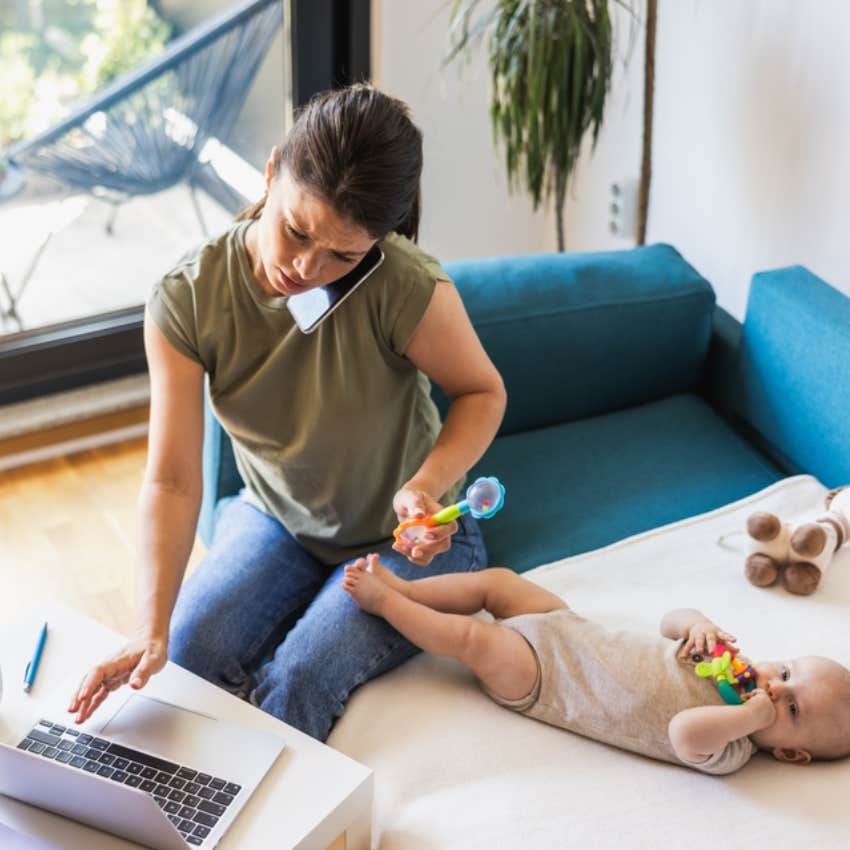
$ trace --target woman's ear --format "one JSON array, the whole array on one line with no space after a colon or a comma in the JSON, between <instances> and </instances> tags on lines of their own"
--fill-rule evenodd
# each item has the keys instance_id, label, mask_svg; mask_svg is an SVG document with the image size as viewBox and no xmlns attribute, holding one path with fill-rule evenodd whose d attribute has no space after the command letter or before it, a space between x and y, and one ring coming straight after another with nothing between
<instances>
[{"instance_id":1,"label":"woman's ear","mask_svg":"<svg viewBox=\"0 0 850 850\"><path fill-rule=\"evenodd\" d=\"M276 164L279 159L279 154L277 146L273 147L265 167L265 185L266 193L268 193L272 182L276 174Z\"/></svg>"},{"instance_id":2,"label":"woman's ear","mask_svg":"<svg viewBox=\"0 0 850 850\"><path fill-rule=\"evenodd\" d=\"M776 759L785 762L797 764L806 764L812 761L812 755L806 750L798 750L782 748L773 748L771 752Z\"/></svg>"}]
</instances>

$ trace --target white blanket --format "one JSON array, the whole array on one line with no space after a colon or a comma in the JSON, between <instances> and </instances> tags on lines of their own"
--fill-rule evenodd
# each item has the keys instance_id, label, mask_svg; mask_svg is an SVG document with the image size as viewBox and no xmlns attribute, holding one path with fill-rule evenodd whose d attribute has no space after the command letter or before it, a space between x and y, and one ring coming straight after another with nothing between
<instances>
[{"instance_id":1,"label":"white blanket","mask_svg":"<svg viewBox=\"0 0 850 850\"><path fill-rule=\"evenodd\" d=\"M511 713L489 700L459 663L423 654L356 692L329 743L376 771L375 846L387 850L540 850L574 848L676 848L686 850L768 847L846 850L850 845L850 761L802 766L782 764L761 753L738 773L722 779L630 754ZM755 659L821 654L850 662L850 549L842 550L812 597L794 597L780 588L757 589L743 575L746 518L753 510L772 510L784 518L809 519L821 510L826 489L810 476L796 476L721 509L636 536L599 550L540 567L524 575L563 596L576 610L611 626L656 631L662 614L673 607L697 607L738 637L742 652ZM731 533L727 548L718 545L718 537Z\"/></svg>"}]
</instances>

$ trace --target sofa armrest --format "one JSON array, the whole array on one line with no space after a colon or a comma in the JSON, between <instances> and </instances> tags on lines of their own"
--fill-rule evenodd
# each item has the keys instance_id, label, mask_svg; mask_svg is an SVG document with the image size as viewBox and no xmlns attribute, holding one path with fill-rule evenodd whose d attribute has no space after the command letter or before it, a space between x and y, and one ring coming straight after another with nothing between
<instances>
[{"instance_id":1,"label":"sofa armrest","mask_svg":"<svg viewBox=\"0 0 850 850\"><path fill-rule=\"evenodd\" d=\"M198 525L198 533L206 546L210 546L217 516L217 510L221 500L229 496L235 496L244 485L237 468L231 440L216 418L209 401L208 389L204 390L204 439L202 463L203 479L203 493Z\"/></svg>"},{"instance_id":2,"label":"sofa armrest","mask_svg":"<svg viewBox=\"0 0 850 850\"><path fill-rule=\"evenodd\" d=\"M754 275L752 282L742 334L739 364L733 385L735 414L762 436L767 451L790 471L812 473L830 488L850 482L850 444L846 438L850 416L850 299L800 265Z\"/></svg>"}]
</instances>

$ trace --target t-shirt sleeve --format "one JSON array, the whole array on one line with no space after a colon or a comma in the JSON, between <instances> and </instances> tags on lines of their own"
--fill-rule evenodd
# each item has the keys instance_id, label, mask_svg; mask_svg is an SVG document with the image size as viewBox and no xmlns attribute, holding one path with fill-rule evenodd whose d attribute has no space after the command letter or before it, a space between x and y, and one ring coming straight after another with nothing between
<instances>
[{"instance_id":1,"label":"t-shirt sleeve","mask_svg":"<svg viewBox=\"0 0 850 850\"><path fill-rule=\"evenodd\" d=\"M183 275L178 272L167 275L152 287L146 307L155 324L173 347L186 356L203 364L198 337L194 294L190 281Z\"/></svg>"},{"instance_id":2,"label":"t-shirt sleeve","mask_svg":"<svg viewBox=\"0 0 850 850\"><path fill-rule=\"evenodd\" d=\"M728 743L724 749L713 755L704 762L688 765L695 769L708 774L717 775L731 774L745 765L757 750L750 737L742 737Z\"/></svg>"},{"instance_id":3,"label":"t-shirt sleeve","mask_svg":"<svg viewBox=\"0 0 850 850\"><path fill-rule=\"evenodd\" d=\"M395 354L403 356L415 331L418 327L433 296L437 280L452 281L438 261L415 246L405 241L400 252L398 243L387 245L388 259L394 260L395 270L387 275L385 292L389 296L384 303L389 307L382 322L388 344Z\"/></svg>"}]
</instances>

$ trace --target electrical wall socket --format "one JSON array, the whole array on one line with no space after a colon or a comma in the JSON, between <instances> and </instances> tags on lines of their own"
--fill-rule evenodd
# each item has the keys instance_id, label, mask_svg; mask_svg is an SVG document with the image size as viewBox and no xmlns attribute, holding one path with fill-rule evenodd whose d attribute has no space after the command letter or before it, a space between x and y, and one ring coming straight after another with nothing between
<instances>
[{"instance_id":1,"label":"electrical wall socket","mask_svg":"<svg viewBox=\"0 0 850 850\"><path fill-rule=\"evenodd\" d=\"M616 237L632 240L636 239L638 182L637 179L626 178L612 182L610 186L610 196L608 208L609 230Z\"/></svg>"}]
</instances>

